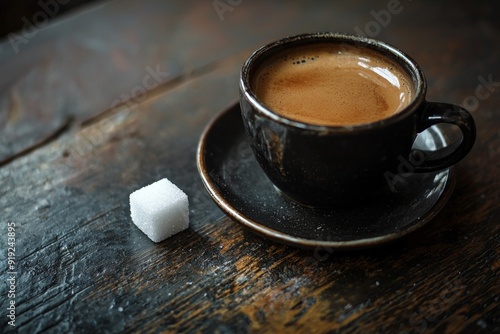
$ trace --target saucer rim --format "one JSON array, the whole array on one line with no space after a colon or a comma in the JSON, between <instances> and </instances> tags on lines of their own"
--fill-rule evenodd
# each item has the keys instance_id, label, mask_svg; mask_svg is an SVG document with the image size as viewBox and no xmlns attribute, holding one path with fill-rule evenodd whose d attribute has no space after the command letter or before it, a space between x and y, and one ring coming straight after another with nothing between
<instances>
[{"instance_id":1,"label":"saucer rim","mask_svg":"<svg viewBox=\"0 0 500 334\"><path fill-rule=\"evenodd\" d=\"M211 197L217 205L228 217L259 235L286 245L308 249L317 248L343 250L348 250L368 248L392 242L410 234L428 224L444 207L450 198L456 183L456 178L453 166L438 172L448 171L445 187L437 200L432 206L424 215L413 220L417 222L395 232L373 237L358 239L338 241L310 239L293 236L271 228L261 222L257 222L247 216L232 206L218 190L216 185L213 181L208 172L204 157L207 137L215 125L227 114L231 112L236 112L240 110L239 102L235 101L212 117L202 132L198 145L196 154L197 164L197 168L203 184ZM439 131L439 133L446 141L445 134Z\"/></svg>"}]
</instances>

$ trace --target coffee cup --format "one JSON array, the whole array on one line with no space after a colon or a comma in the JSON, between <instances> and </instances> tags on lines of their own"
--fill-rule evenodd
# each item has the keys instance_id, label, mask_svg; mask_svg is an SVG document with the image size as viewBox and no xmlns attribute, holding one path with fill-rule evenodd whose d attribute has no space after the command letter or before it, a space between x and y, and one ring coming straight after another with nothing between
<instances>
[{"instance_id":1,"label":"coffee cup","mask_svg":"<svg viewBox=\"0 0 500 334\"><path fill-rule=\"evenodd\" d=\"M410 172L429 173L449 168L465 157L474 145L476 134L474 120L468 111L461 107L446 103L427 102L426 97L427 84L423 73L415 61L398 49L380 41L358 36L336 33L311 33L287 37L264 46L252 53L242 66L239 84L241 113L244 125L254 156L267 176L280 192L302 205L317 207L339 207L352 204L388 185L388 175L394 175L402 161L411 166ZM432 126L441 123L453 124L460 129L461 139L437 151L423 151L412 148L417 135Z\"/></svg>"}]
</instances>

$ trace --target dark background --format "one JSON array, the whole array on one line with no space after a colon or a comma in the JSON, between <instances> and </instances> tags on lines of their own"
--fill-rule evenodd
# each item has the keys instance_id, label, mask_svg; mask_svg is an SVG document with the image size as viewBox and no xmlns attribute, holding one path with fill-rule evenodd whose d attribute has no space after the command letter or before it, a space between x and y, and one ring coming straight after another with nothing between
<instances>
[{"instance_id":1,"label":"dark background","mask_svg":"<svg viewBox=\"0 0 500 334\"><path fill-rule=\"evenodd\" d=\"M24 16L29 22L33 23L33 16L38 12L43 11L49 18L49 22L54 18L88 4L91 3L97 2L97 0L62 0L60 4L58 0L0 0L0 39L6 38L9 33L15 33L21 30L26 23L22 20ZM54 11L54 15L49 15L40 3L55 9L54 3L58 5L58 9Z\"/></svg>"}]
</instances>

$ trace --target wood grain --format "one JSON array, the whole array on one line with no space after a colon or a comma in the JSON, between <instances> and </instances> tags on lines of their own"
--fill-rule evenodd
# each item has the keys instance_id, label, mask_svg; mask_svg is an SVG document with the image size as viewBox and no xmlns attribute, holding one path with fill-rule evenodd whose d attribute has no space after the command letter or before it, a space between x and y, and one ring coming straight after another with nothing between
<instances>
[{"instance_id":1,"label":"wood grain","mask_svg":"<svg viewBox=\"0 0 500 334\"><path fill-rule=\"evenodd\" d=\"M308 251L285 246L258 237L223 215L206 193L196 170L195 155L200 134L210 118L237 98L239 67L252 50L271 39L296 32L318 30L352 31L375 19L369 12L386 9L386 1L359 4L350 2L283 5L261 1L242 2L220 20L211 2L199 2L196 6L160 2L119 1L75 17L40 32L18 55L2 53L1 106L17 104L1 131L6 148L2 145L3 164L0 169L0 228L4 237L8 222L15 222L17 251L16 330L22 333L52 332L237 333L325 332L359 333L495 333L500 327L499 279L500 155L500 86L472 110L478 126L478 141L470 155L456 166L457 187L447 206L429 225L395 244L367 251L340 253L325 248ZM500 81L498 34L500 30L493 3L478 4L422 2L401 2L404 7L376 37L398 45L418 60L429 79L428 99L459 104L474 94L481 77ZM128 197L133 190L166 176L189 195L191 228L159 244L154 244L130 221ZM142 83L146 66L162 65L173 75L138 101L124 100L111 109L109 104ZM6 284L0 286L0 310L7 310ZM2 311L1 332L13 332ZM1 239L0 263L6 263L5 238ZM74 121L65 127L68 115Z\"/></svg>"}]
</instances>

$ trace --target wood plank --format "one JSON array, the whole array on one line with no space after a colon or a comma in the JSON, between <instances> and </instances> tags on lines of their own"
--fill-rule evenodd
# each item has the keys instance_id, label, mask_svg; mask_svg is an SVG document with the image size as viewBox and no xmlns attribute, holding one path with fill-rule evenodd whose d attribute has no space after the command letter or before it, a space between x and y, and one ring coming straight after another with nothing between
<instances>
[{"instance_id":1,"label":"wood plank","mask_svg":"<svg viewBox=\"0 0 500 334\"><path fill-rule=\"evenodd\" d=\"M339 253L324 249L308 251L283 246L253 235L223 215L206 193L196 171L195 154L200 133L210 118L236 98L238 72L242 61L257 44L272 35L320 26L347 30L370 19L370 7L352 4L344 8L311 6L305 19L301 7L288 10L266 2L242 2L220 23L209 1L209 8L188 9L174 22L183 25L178 34L185 37L193 25L201 32L209 21L229 36L217 46L219 31L209 33L205 46L215 43L211 52L227 47L211 60L178 38L178 54L193 56L185 64L198 63L192 72L179 65L180 79L166 84L139 103L125 104L94 119L101 111L88 81L79 101L94 99L76 120L82 124L0 167L0 228L5 232L7 222L15 223L17 251L17 330L21 332L234 332L239 333L292 331L297 332L479 332L490 333L500 326L498 295L500 188L498 175L500 118L496 110L500 97L496 90L473 111L478 124L478 144L467 158L457 165L458 185L449 203L429 226L392 245L370 251ZM475 93L479 76L497 78L499 63L484 50L498 55L499 45L493 43L498 26L485 12L481 26L473 19L486 10L457 6L448 18L438 15L447 5L411 3L379 36L394 41L420 61L430 80L429 98L459 103ZM133 190L166 176L189 194L191 228L162 243L154 245L129 219L128 196ZM98 101L104 106L142 81L143 68L139 67L130 85ZM108 78L111 72L103 72L100 88L112 82L122 84L120 77ZM141 13L137 2L125 2L123 18L131 7ZM463 25L455 31L448 27L460 16ZM418 40L430 40L427 46L407 38L412 31ZM146 65L170 61L159 55ZM422 16L429 20L426 26L416 31ZM8 298L1 298L0 309L6 310ZM69 39L78 32L68 31L60 37ZM43 74L34 68L34 75L44 78L52 71ZM0 332L12 329L2 320ZM76 31L90 29L86 20ZM0 252L0 263L6 263L6 252ZM449 38L447 44L435 36L441 34ZM168 13L158 11L158 17L168 17ZM90 61L86 69L95 74ZM481 61L470 63L477 54ZM375 11L387 5L381 1ZM350 20L362 14L360 21Z\"/></svg>"}]
</instances>

